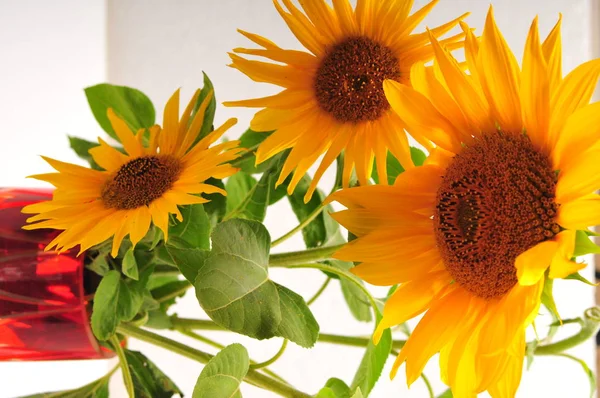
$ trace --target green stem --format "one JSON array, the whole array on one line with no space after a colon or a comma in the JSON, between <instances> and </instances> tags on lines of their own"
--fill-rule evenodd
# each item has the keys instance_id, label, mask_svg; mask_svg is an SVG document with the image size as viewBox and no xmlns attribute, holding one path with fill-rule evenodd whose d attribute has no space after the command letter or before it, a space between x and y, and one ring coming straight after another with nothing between
<instances>
[{"instance_id":1,"label":"green stem","mask_svg":"<svg viewBox=\"0 0 600 398\"><path fill-rule=\"evenodd\" d=\"M345 336L329 334L319 334L318 342L335 344L358 347L365 347L373 340L369 337L349 336ZM401 349L405 345L406 341L402 340L394 340L392 343L392 349Z\"/></svg>"},{"instance_id":2,"label":"green stem","mask_svg":"<svg viewBox=\"0 0 600 398\"><path fill-rule=\"evenodd\" d=\"M307 305L309 306L315 302L325 290L330 282L331 280L330 276L329 278L328 276L325 281L316 293L307 301Z\"/></svg>"},{"instance_id":3,"label":"green stem","mask_svg":"<svg viewBox=\"0 0 600 398\"><path fill-rule=\"evenodd\" d=\"M155 297L155 299L158 303L162 303L174 298L178 297L185 292L194 285L186 281L182 281L182 282L186 282L188 283L182 286L182 287L163 296L157 297Z\"/></svg>"},{"instance_id":4,"label":"green stem","mask_svg":"<svg viewBox=\"0 0 600 398\"><path fill-rule=\"evenodd\" d=\"M161 347L201 363L206 364L214 357L209 354L173 340L149 331L127 324L122 324L117 327L117 332ZM249 382L263 389L279 394L280 396L292 398L311 398L311 396L277 380L265 375L254 369L249 369L244 379Z\"/></svg>"},{"instance_id":5,"label":"green stem","mask_svg":"<svg viewBox=\"0 0 600 398\"><path fill-rule=\"evenodd\" d=\"M248 159L255 155L255 152L257 148L258 148L260 144L257 144L247 149L247 152L246 152L241 156L232 161L231 164L234 167L239 167L239 165Z\"/></svg>"},{"instance_id":6,"label":"green stem","mask_svg":"<svg viewBox=\"0 0 600 398\"><path fill-rule=\"evenodd\" d=\"M283 264L276 263L276 265L270 264L270 266L276 266L288 268L292 269L295 268L301 268L316 269L334 274L347 279L356 285L367 297L372 306L374 311L378 308L376 300L374 298L367 288L363 285L359 279L348 271L325 264L319 263L293 264L288 264L284 259ZM339 246L334 246L335 249L332 252L336 251ZM291 253L285 253L288 254L293 254Z\"/></svg>"},{"instance_id":7,"label":"green stem","mask_svg":"<svg viewBox=\"0 0 600 398\"><path fill-rule=\"evenodd\" d=\"M184 318L180 318L176 316L171 316L170 320L174 328L178 330L180 329L195 330L202 330L223 331L227 330L221 326L210 320L205 320Z\"/></svg>"},{"instance_id":8,"label":"green stem","mask_svg":"<svg viewBox=\"0 0 600 398\"><path fill-rule=\"evenodd\" d=\"M287 339L284 339L282 344L278 352L271 358L265 361L260 363L252 364L250 366L251 369L259 369L264 368L272 364L278 360L282 355L287 347L288 341Z\"/></svg>"},{"instance_id":9,"label":"green stem","mask_svg":"<svg viewBox=\"0 0 600 398\"><path fill-rule=\"evenodd\" d=\"M350 336L345 336L330 334L320 333L318 339L319 342L335 344L358 347L366 347L372 339L370 337ZM183 318L172 317L171 320L174 326L178 330L184 327L189 330L207 330L228 331L212 321ZM405 342L404 340L394 340L392 346L395 349L400 349L404 346Z\"/></svg>"},{"instance_id":10,"label":"green stem","mask_svg":"<svg viewBox=\"0 0 600 398\"><path fill-rule=\"evenodd\" d=\"M295 252L280 253L271 255L269 259L269 266L274 267L284 267L301 263L306 263L314 261L318 261L332 258L331 255L343 247L344 243L340 245L322 247Z\"/></svg>"},{"instance_id":11,"label":"green stem","mask_svg":"<svg viewBox=\"0 0 600 398\"><path fill-rule=\"evenodd\" d=\"M120 366L122 371L123 379L129 398L135 398L134 386L132 376L130 371L125 353L116 334L115 334L109 340L115 351L119 359Z\"/></svg>"},{"instance_id":12,"label":"green stem","mask_svg":"<svg viewBox=\"0 0 600 398\"><path fill-rule=\"evenodd\" d=\"M307 226L317 217L321 214L325 206L322 202L309 216L294 228L279 238L275 240L271 243L271 248L276 246L282 243L303 229Z\"/></svg>"},{"instance_id":13,"label":"green stem","mask_svg":"<svg viewBox=\"0 0 600 398\"><path fill-rule=\"evenodd\" d=\"M204 343L217 349L222 350L225 346L215 341L205 337L192 331L181 328L179 328L176 330L182 334ZM266 368L261 369L261 371L268 375L277 379L289 385L282 377ZM256 364L256 361L250 360L250 364Z\"/></svg>"},{"instance_id":14,"label":"green stem","mask_svg":"<svg viewBox=\"0 0 600 398\"><path fill-rule=\"evenodd\" d=\"M595 335L600 328L600 308L596 307L587 310L584 314L583 320L580 331L575 335L551 344L536 347L535 351L535 355L557 355L586 341Z\"/></svg>"}]
</instances>

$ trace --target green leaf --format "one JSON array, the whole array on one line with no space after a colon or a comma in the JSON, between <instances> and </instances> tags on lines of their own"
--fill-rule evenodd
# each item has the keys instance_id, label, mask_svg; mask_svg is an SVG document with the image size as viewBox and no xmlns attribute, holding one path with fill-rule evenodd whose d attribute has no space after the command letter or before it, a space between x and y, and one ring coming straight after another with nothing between
<instances>
[{"instance_id":1,"label":"green leaf","mask_svg":"<svg viewBox=\"0 0 600 398\"><path fill-rule=\"evenodd\" d=\"M194 145L211 132L215 128L213 126L216 108L216 98L213 85L207 74L203 72L204 85L197 100L189 120L192 121L201 104L208 95L212 92L212 96L205 111L202 127L199 134L194 143Z\"/></svg>"},{"instance_id":2,"label":"green leaf","mask_svg":"<svg viewBox=\"0 0 600 398\"><path fill-rule=\"evenodd\" d=\"M108 251L104 252L100 252L88 263L86 260L85 264L86 268L92 271L101 276L105 275L106 273L110 271L110 267L107 260Z\"/></svg>"},{"instance_id":3,"label":"green leaf","mask_svg":"<svg viewBox=\"0 0 600 398\"><path fill-rule=\"evenodd\" d=\"M586 362L578 358L568 354L562 353L556 355L570 359L578 363L582 368L582 369L587 375L590 386L590 398L594 397L596 389L596 377L593 371L589 367Z\"/></svg>"},{"instance_id":4,"label":"green leaf","mask_svg":"<svg viewBox=\"0 0 600 398\"><path fill-rule=\"evenodd\" d=\"M229 330L259 339L281 336L301 346L312 346L317 339L318 325L303 299L294 293L272 282L268 275L268 264L270 244L270 237L265 227L258 222L240 219L234 219L218 224L212 235L212 251L198 272L195 284L197 297L201 306L214 321Z\"/></svg>"},{"instance_id":5,"label":"green leaf","mask_svg":"<svg viewBox=\"0 0 600 398\"><path fill-rule=\"evenodd\" d=\"M281 321L277 330L276 334L296 343L302 347L307 348L313 347L318 337L319 331L319 326L311 311L302 297L294 292L276 283L274 283L278 290L281 307Z\"/></svg>"},{"instance_id":6,"label":"green leaf","mask_svg":"<svg viewBox=\"0 0 600 398\"><path fill-rule=\"evenodd\" d=\"M570 280L576 280L591 286L595 286L593 287L599 286L596 284L591 282L580 274L579 272L576 272L572 274L565 277L565 279Z\"/></svg>"},{"instance_id":7,"label":"green leaf","mask_svg":"<svg viewBox=\"0 0 600 398\"><path fill-rule=\"evenodd\" d=\"M119 321L118 311L120 283L120 272L112 270L108 272L102 279L96 291L93 304L93 310L91 318L91 324L94 335L100 340L107 340L114 334Z\"/></svg>"},{"instance_id":8,"label":"green leaf","mask_svg":"<svg viewBox=\"0 0 600 398\"><path fill-rule=\"evenodd\" d=\"M365 353L350 388L354 389L359 388L365 398L368 397L369 394L381 375L383 369L392 349L392 335L390 329L386 329L383 334L377 346L370 340ZM376 309L377 324L381 321L381 313Z\"/></svg>"},{"instance_id":9,"label":"green leaf","mask_svg":"<svg viewBox=\"0 0 600 398\"><path fill-rule=\"evenodd\" d=\"M152 266L144 269L139 280L120 280L120 284L118 300L118 311L117 311L120 321L130 321L138 314L144 302L145 296L147 294L147 286L154 267Z\"/></svg>"},{"instance_id":10,"label":"green leaf","mask_svg":"<svg viewBox=\"0 0 600 398\"><path fill-rule=\"evenodd\" d=\"M75 389L56 392L50 392L25 396L20 398L109 398L109 380L111 375L110 374L83 386Z\"/></svg>"},{"instance_id":11,"label":"green leaf","mask_svg":"<svg viewBox=\"0 0 600 398\"><path fill-rule=\"evenodd\" d=\"M228 178L227 182L225 184L225 188L227 192L227 215L240 206L248 194L257 183L257 180L249 174L248 174L241 171Z\"/></svg>"},{"instance_id":12,"label":"green leaf","mask_svg":"<svg viewBox=\"0 0 600 398\"><path fill-rule=\"evenodd\" d=\"M212 227L216 226L223 218L226 213L226 204L227 200L225 196L219 193L213 193L211 194L205 194L203 195L209 202L203 204L204 209L208 216ZM222 189L226 189L222 181L223 180L212 178L212 177L205 181L206 184L209 184Z\"/></svg>"},{"instance_id":13,"label":"green leaf","mask_svg":"<svg viewBox=\"0 0 600 398\"><path fill-rule=\"evenodd\" d=\"M183 221L173 226L169 227L169 240L166 245L182 249L186 249L190 248L206 250L210 250L210 240L211 224L202 204L185 206L182 210Z\"/></svg>"},{"instance_id":14,"label":"green leaf","mask_svg":"<svg viewBox=\"0 0 600 398\"><path fill-rule=\"evenodd\" d=\"M197 297L202 307L214 321L230 330L259 339L269 338L274 336L281 321L281 313L277 288L268 278L268 261L270 238L266 229L260 223L239 219L235 219L218 224L212 235L213 249L197 276L195 285Z\"/></svg>"},{"instance_id":15,"label":"green leaf","mask_svg":"<svg viewBox=\"0 0 600 398\"><path fill-rule=\"evenodd\" d=\"M144 326L149 328L158 329L171 329L173 326L170 316L166 313L160 309L148 311L148 318L147 322Z\"/></svg>"},{"instance_id":16,"label":"green leaf","mask_svg":"<svg viewBox=\"0 0 600 398\"><path fill-rule=\"evenodd\" d=\"M90 141L80 138L72 136L68 136L70 146L79 157L89 163L91 168L97 170L103 170L93 159L91 155L89 154L89 150L95 147L99 146L99 144L95 142Z\"/></svg>"},{"instance_id":17,"label":"green leaf","mask_svg":"<svg viewBox=\"0 0 600 398\"><path fill-rule=\"evenodd\" d=\"M589 254L596 254L600 253L600 246L597 246L591 239L585 231L576 231L576 239L574 252L573 256L577 257Z\"/></svg>"},{"instance_id":18,"label":"green leaf","mask_svg":"<svg viewBox=\"0 0 600 398\"><path fill-rule=\"evenodd\" d=\"M268 170L262 175L260 179L247 193L237 206L233 207L228 213L227 218L243 218L262 222L265 217L267 208L270 203L270 198L275 189L275 183L280 172L283 162L281 157L275 157L270 163Z\"/></svg>"},{"instance_id":19,"label":"green leaf","mask_svg":"<svg viewBox=\"0 0 600 398\"><path fill-rule=\"evenodd\" d=\"M125 350L125 354L130 371L132 376L136 398L171 398L174 394L183 395L180 389L174 384L172 380L161 371L156 365L140 352L129 350Z\"/></svg>"},{"instance_id":20,"label":"green leaf","mask_svg":"<svg viewBox=\"0 0 600 398\"><path fill-rule=\"evenodd\" d=\"M265 140L273 132L256 132L250 129L248 129L240 138L240 147L249 149L254 148ZM255 165L256 158L255 155L246 155L242 161L237 164L244 173L253 174L261 173L267 170L269 166L269 162L263 162L259 165Z\"/></svg>"},{"instance_id":21,"label":"green leaf","mask_svg":"<svg viewBox=\"0 0 600 398\"><path fill-rule=\"evenodd\" d=\"M247 350L240 344L235 343L226 347L207 363L199 376L192 395L193 398L241 398L240 386L249 369L249 358Z\"/></svg>"},{"instance_id":22,"label":"green leaf","mask_svg":"<svg viewBox=\"0 0 600 398\"><path fill-rule=\"evenodd\" d=\"M388 152L386 161L388 176L388 185L393 185L396 179L399 175L405 171L405 170L391 152ZM421 166L424 162L427 157L423 151L415 147L410 148L411 153L411 157L415 166ZM374 162L373 171L373 180L379 185L379 177L377 173L377 168Z\"/></svg>"},{"instance_id":23,"label":"green leaf","mask_svg":"<svg viewBox=\"0 0 600 398\"><path fill-rule=\"evenodd\" d=\"M559 315L553 295L553 284L554 280L546 277L542 293L541 300L542 304L557 318L560 319L560 315Z\"/></svg>"},{"instance_id":24,"label":"green leaf","mask_svg":"<svg viewBox=\"0 0 600 398\"><path fill-rule=\"evenodd\" d=\"M452 390L448 389L445 391L436 398L453 398Z\"/></svg>"},{"instance_id":25,"label":"green leaf","mask_svg":"<svg viewBox=\"0 0 600 398\"><path fill-rule=\"evenodd\" d=\"M321 389L315 398L350 398L351 394L351 390L350 389L345 382L337 378L330 378L327 382L324 388Z\"/></svg>"},{"instance_id":26,"label":"green leaf","mask_svg":"<svg viewBox=\"0 0 600 398\"><path fill-rule=\"evenodd\" d=\"M337 222L328 214L333 211L332 205L327 205L317 217L302 230L303 237L307 248L311 248L339 244L344 242ZM306 174L299 182L292 195L288 196L289 201L294 212L299 222L305 221L315 210L319 208L326 197L324 193L319 189L317 189L308 203L304 204L304 197L312 181Z\"/></svg>"},{"instance_id":27,"label":"green leaf","mask_svg":"<svg viewBox=\"0 0 600 398\"><path fill-rule=\"evenodd\" d=\"M193 248L179 248L168 245L161 245L156 248L155 252L159 260L167 264L178 268L187 280L194 283L198 274L198 272L204 265L205 261L209 254L209 251Z\"/></svg>"},{"instance_id":28,"label":"green leaf","mask_svg":"<svg viewBox=\"0 0 600 398\"><path fill-rule=\"evenodd\" d=\"M138 280L139 276L138 266L136 261L135 254L133 248L127 251L123 259L122 264L122 272L131 279Z\"/></svg>"},{"instance_id":29,"label":"green leaf","mask_svg":"<svg viewBox=\"0 0 600 398\"><path fill-rule=\"evenodd\" d=\"M352 314L357 320L365 322L370 322L372 318L371 306L368 298L361 289L347 279L345 278L339 278L341 287L344 298ZM337 260L329 260L327 263L337 268L343 269L347 271L354 267L354 263Z\"/></svg>"},{"instance_id":30,"label":"green leaf","mask_svg":"<svg viewBox=\"0 0 600 398\"><path fill-rule=\"evenodd\" d=\"M117 115L125 121L135 134L140 128L148 128L155 124L155 111L152 103L147 96L140 91L132 88L107 84L99 84L85 89L85 93L89 104L94 116L104 131L114 138L118 140L118 138L112 127L107 115L107 109L112 108Z\"/></svg>"},{"instance_id":31,"label":"green leaf","mask_svg":"<svg viewBox=\"0 0 600 398\"><path fill-rule=\"evenodd\" d=\"M363 395L360 388L357 388L354 394L351 398L366 398L367 396L368 395Z\"/></svg>"}]
</instances>

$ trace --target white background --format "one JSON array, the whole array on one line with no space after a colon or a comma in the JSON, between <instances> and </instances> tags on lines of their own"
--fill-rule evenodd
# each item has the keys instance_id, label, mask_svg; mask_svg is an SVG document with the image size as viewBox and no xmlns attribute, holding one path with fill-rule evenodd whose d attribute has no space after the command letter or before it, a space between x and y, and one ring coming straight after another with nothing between
<instances>
[{"instance_id":1,"label":"white background","mask_svg":"<svg viewBox=\"0 0 600 398\"><path fill-rule=\"evenodd\" d=\"M207 72L215 84L218 101L257 97L276 92L272 86L254 83L240 73L226 66L230 49L250 44L235 29L240 28L266 36L284 48L301 48L268 0L160 0L70 0L0 0L0 186L37 186L39 182L24 179L29 174L45 172L49 168L36 156L42 154L67 161L80 162L69 149L66 134L92 139L102 134L87 106L82 88L104 81L136 87L149 95L161 116L165 101L176 88L181 87L183 98L189 97L194 89L202 85L202 71ZM541 31L544 36L555 23L559 12L563 13L563 44L565 72L593 56L592 0L499 0L494 2L497 21L514 51L520 57L531 19L539 13ZM102 361L41 363L0 363L0 398L7 398L51 390L77 387L99 377L112 365ZM316 393L330 377L338 377L350 383L362 355L362 350L322 344L309 351L291 344L274 369L296 386L309 393ZM538 358L524 377L518 397L588 397L587 377L575 364L561 358ZM346 308L338 285L335 281L312 308L323 332L353 335L371 333L371 326L354 321ZM190 396L202 365L152 346L133 341L130 347L142 350L153 360ZM443 0L426 20L427 25L434 26L467 11L473 11L468 21L480 34L489 2L477 0ZM584 309L593 305L593 289L577 282L556 282L558 305L563 318L579 316ZM273 279L309 298L325 278L319 271L273 269L270 274ZM372 393L373 397L427 397L425 387L419 380L408 390L401 370L393 382L388 379L390 360L379 383ZM262 361L278 350L280 340L259 342L229 334L212 332L205 335L223 343L239 341L246 345L252 358ZM295 218L285 200L269 209L266 223L273 237L279 237L295 225ZM218 107L216 125L235 115L240 123L230 131L229 138L236 138L246 129L252 110ZM206 318L190 293L175 307L179 316ZM574 350L574 354L595 365L594 343L590 341ZM437 362L432 361L425 371L433 380L436 394L445 389L438 376ZM299 235L276 248L281 251L302 249L302 241ZM112 397L126 397L118 374L111 380ZM244 384L242 391L245 397L272 397L267 393ZM166 334L210 352L210 348L171 333ZM322 183L326 187L332 184L329 172ZM592 266L586 270L586 277L593 279ZM416 8L425 2L417 0ZM565 328L566 335L574 330ZM540 328L546 319L540 318Z\"/></svg>"}]
</instances>

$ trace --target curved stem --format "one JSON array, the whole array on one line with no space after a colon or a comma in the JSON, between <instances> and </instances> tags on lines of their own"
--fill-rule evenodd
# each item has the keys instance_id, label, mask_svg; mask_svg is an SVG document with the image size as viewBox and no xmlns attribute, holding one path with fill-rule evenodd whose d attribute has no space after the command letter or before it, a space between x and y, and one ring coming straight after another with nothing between
<instances>
[{"instance_id":1,"label":"curved stem","mask_svg":"<svg viewBox=\"0 0 600 398\"><path fill-rule=\"evenodd\" d=\"M132 376L130 371L125 353L123 349L120 344L119 340L115 334L109 340L115 351L119 359L119 361L122 372L124 384L126 388L128 396L131 398L135 398L134 386Z\"/></svg>"},{"instance_id":2,"label":"curved stem","mask_svg":"<svg viewBox=\"0 0 600 398\"><path fill-rule=\"evenodd\" d=\"M259 369L264 368L272 364L278 360L282 355L284 353L288 343L288 339L284 339L281 346L279 350L274 356L269 359L265 361L260 363L252 364L250 366L251 369Z\"/></svg>"},{"instance_id":3,"label":"curved stem","mask_svg":"<svg viewBox=\"0 0 600 398\"><path fill-rule=\"evenodd\" d=\"M271 243L271 248L276 246L282 243L303 229L307 226L317 217L321 214L325 207L325 206L322 202L307 218L300 223L294 228L279 238L275 240Z\"/></svg>"},{"instance_id":4,"label":"curved stem","mask_svg":"<svg viewBox=\"0 0 600 398\"><path fill-rule=\"evenodd\" d=\"M331 255L343 247L345 244L317 248L294 252L280 253L271 255L269 259L269 266L274 267L285 267L301 263L307 263L313 261L317 261L332 258Z\"/></svg>"},{"instance_id":5,"label":"curved stem","mask_svg":"<svg viewBox=\"0 0 600 398\"><path fill-rule=\"evenodd\" d=\"M293 268L301 268L316 269L334 274L347 279L356 285L368 298L370 303L374 310L378 309L376 300L374 298L367 288L363 285L359 279L348 271L325 264L319 263L295 264L286 264L284 260L284 265L274 265L292 269ZM331 246L335 248L332 253L340 247L338 246ZM274 266L271 263L270 266Z\"/></svg>"},{"instance_id":6,"label":"curved stem","mask_svg":"<svg viewBox=\"0 0 600 398\"><path fill-rule=\"evenodd\" d=\"M372 339L370 337L352 336L345 336L330 334L320 333L318 337L319 342L335 344L358 347L366 347ZM186 329L191 330L197 329L198 330L211 330L228 331L212 321L181 318L174 318L171 318L175 328L178 329L184 325ZM392 346L395 349L401 349L407 341L403 340L394 340Z\"/></svg>"},{"instance_id":7,"label":"curved stem","mask_svg":"<svg viewBox=\"0 0 600 398\"><path fill-rule=\"evenodd\" d=\"M117 332L161 347L201 363L206 364L214 357L209 354L173 340L149 331L127 324L122 324L117 327ZM263 374L253 369L249 369L244 379L249 382L259 387L285 397L294 398L311 398L311 396L277 380Z\"/></svg>"},{"instance_id":8,"label":"curved stem","mask_svg":"<svg viewBox=\"0 0 600 398\"><path fill-rule=\"evenodd\" d=\"M316 293L307 301L307 305L309 306L315 302L325 290L330 282L331 280L330 276L329 278L328 276L325 281Z\"/></svg>"},{"instance_id":9,"label":"curved stem","mask_svg":"<svg viewBox=\"0 0 600 398\"><path fill-rule=\"evenodd\" d=\"M182 287L174 291L170 292L169 293L159 297L155 297L155 299L158 303L162 303L174 298L175 298L186 292L187 290L193 286L192 284L186 281L180 281L182 282L186 282L186 284L182 285Z\"/></svg>"},{"instance_id":10,"label":"curved stem","mask_svg":"<svg viewBox=\"0 0 600 398\"><path fill-rule=\"evenodd\" d=\"M580 331L575 335L551 344L536 347L535 351L535 355L554 355L559 354L586 341L595 335L600 328L600 308L596 307L586 310L584 316Z\"/></svg>"},{"instance_id":11,"label":"curved stem","mask_svg":"<svg viewBox=\"0 0 600 398\"><path fill-rule=\"evenodd\" d=\"M182 328L178 328L177 331L182 334L192 338L213 347L217 349L222 350L225 346L215 341L200 335L190 330L187 330ZM287 384L290 384L281 377L268 369L264 368L260 370L268 375L277 379ZM250 364L255 364L257 361L250 360Z\"/></svg>"}]
</instances>

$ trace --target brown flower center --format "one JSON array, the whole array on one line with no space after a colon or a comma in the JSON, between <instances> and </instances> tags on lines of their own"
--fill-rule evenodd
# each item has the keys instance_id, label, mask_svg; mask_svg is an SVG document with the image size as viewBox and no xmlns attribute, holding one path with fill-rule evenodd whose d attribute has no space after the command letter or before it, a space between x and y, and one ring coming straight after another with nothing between
<instances>
[{"instance_id":1,"label":"brown flower center","mask_svg":"<svg viewBox=\"0 0 600 398\"><path fill-rule=\"evenodd\" d=\"M347 122L356 123L376 120L390 107L383 90L383 80L388 79L400 80L400 68L398 60L390 49L366 37L352 37L332 47L323 60L316 73L314 84L317 100L321 108L340 122Z\"/></svg>"},{"instance_id":2,"label":"brown flower center","mask_svg":"<svg viewBox=\"0 0 600 398\"><path fill-rule=\"evenodd\" d=\"M101 197L106 207L121 210L128 210L137 208L144 205L148 205L168 191L179 176L182 167L180 162L171 156L145 156L136 158L123 165L110 180L106 182L101 191Z\"/></svg>"},{"instance_id":3,"label":"brown flower center","mask_svg":"<svg viewBox=\"0 0 600 398\"><path fill-rule=\"evenodd\" d=\"M558 206L555 200L556 176L548 156L536 150L527 136L498 132L484 136L455 156L447 170L437 194L437 204L434 219L436 238L445 266L456 282L474 295L487 299L500 297L509 291L517 282L515 263L517 256L539 243L549 239L559 232L559 227L555 222Z\"/></svg>"}]
</instances>

